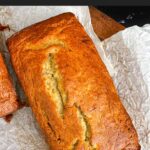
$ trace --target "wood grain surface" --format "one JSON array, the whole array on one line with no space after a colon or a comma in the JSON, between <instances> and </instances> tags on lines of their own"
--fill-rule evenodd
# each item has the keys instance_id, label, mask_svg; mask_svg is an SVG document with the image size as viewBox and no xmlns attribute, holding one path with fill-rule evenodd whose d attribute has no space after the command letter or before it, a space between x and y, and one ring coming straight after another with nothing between
<instances>
[{"instance_id":1,"label":"wood grain surface","mask_svg":"<svg viewBox=\"0 0 150 150\"><path fill-rule=\"evenodd\" d=\"M125 30L125 27L117 22L113 19L105 14L99 10L92 6L89 7L90 11L92 24L95 32L100 39L101 40L103 40L111 36L119 31L123 30L124 28Z\"/></svg>"}]
</instances>

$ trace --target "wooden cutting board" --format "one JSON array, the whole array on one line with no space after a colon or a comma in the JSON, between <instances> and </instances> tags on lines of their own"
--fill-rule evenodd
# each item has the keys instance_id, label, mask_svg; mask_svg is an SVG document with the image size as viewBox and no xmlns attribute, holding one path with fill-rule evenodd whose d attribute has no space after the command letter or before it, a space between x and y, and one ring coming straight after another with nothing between
<instances>
[{"instance_id":1,"label":"wooden cutting board","mask_svg":"<svg viewBox=\"0 0 150 150\"><path fill-rule=\"evenodd\" d=\"M97 9L95 7L91 6L89 7L90 11L92 24L95 32L100 39L101 40L103 40L111 36L119 31L120 31L124 29L125 29L125 27L117 22L113 19Z\"/></svg>"}]
</instances>

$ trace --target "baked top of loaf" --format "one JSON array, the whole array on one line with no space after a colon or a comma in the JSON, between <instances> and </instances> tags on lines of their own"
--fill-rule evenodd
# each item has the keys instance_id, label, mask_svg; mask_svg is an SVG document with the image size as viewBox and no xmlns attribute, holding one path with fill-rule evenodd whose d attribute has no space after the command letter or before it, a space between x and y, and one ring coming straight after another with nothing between
<instances>
[{"instance_id":1,"label":"baked top of loaf","mask_svg":"<svg viewBox=\"0 0 150 150\"><path fill-rule=\"evenodd\" d=\"M3 59L2 55L0 53L0 117L3 117L7 115L12 113L17 110L19 105L18 104L17 97L14 89L9 75L5 65Z\"/></svg>"},{"instance_id":2,"label":"baked top of loaf","mask_svg":"<svg viewBox=\"0 0 150 150\"><path fill-rule=\"evenodd\" d=\"M7 43L11 56L13 65L28 98L32 109L46 137L51 149L56 150L106 150L139 150L138 137L131 120L123 106L119 98L110 76L105 66L100 58L92 41L86 33L83 27L72 13L65 13L25 28L8 39Z\"/></svg>"}]
</instances>

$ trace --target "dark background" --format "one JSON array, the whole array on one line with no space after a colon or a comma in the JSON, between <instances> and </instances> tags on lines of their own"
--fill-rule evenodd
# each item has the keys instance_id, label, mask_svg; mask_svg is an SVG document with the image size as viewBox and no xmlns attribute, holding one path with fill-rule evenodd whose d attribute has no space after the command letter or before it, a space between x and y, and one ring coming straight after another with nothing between
<instances>
[{"instance_id":1,"label":"dark background","mask_svg":"<svg viewBox=\"0 0 150 150\"><path fill-rule=\"evenodd\" d=\"M134 6L130 7L129 6L127 7L113 7L109 6L105 7L99 6L94 6L97 8L102 11L106 14L114 19L118 22L125 26L125 27L129 27L134 25L143 26L145 24L146 24L150 23L150 6L144 7L132 7Z\"/></svg>"}]
</instances>

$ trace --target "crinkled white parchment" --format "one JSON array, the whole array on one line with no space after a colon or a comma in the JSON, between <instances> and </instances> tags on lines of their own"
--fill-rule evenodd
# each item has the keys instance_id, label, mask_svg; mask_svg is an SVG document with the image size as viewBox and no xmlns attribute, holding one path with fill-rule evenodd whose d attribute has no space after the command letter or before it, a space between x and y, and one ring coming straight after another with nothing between
<instances>
[{"instance_id":1,"label":"crinkled white parchment","mask_svg":"<svg viewBox=\"0 0 150 150\"><path fill-rule=\"evenodd\" d=\"M6 39L11 35L16 32L23 28L32 24L51 17L60 14L64 12L73 12L82 24L91 38L94 42L97 49L109 71L114 80L116 86L127 110L130 115L137 130L139 135L141 144L143 148L142 150L149 150L150 148L148 144L149 142L149 125L148 118L150 107L148 103L148 89L147 82L148 74L146 75L144 74L148 71L150 72L150 65L148 70L147 68L144 72L141 66L146 66L148 68L148 56L147 47L142 53L142 48L146 47L145 42L148 46L148 39L144 41L145 43L141 44L141 54L134 51L138 51L136 48L139 43L138 40L135 45L131 45L132 50L126 45L135 41L136 41L138 36L141 37L141 33L134 32L134 27L133 29L133 39L128 41L128 42L124 43L124 39L129 39L129 36L122 36L122 34L127 34L128 29L124 31L117 34L116 37L114 36L103 43L106 50L103 49L100 41L95 34L92 27L88 7L82 6L83 7L75 6L8 6L4 7L0 7L0 22L3 24L9 24L11 31L7 31L3 34L3 38ZM26 107L16 112L10 124L6 123L3 119L0 119L0 150L47 150L48 148L45 142L37 123L36 122L30 108ZM145 58L145 64L141 64L137 58L137 54L138 55ZM147 35L150 30L148 28L143 28ZM4 44L4 48L6 52L8 52ZM134 34L137 33L137 38ZM140 30L144 30L142 29L136 27ZM135 48L133 52L133 47ZM146 56L147 56L147 62L146 60ZM143 54L146 53L146 55Z\"/></svg>"},{"instance_id":2,"label":"crinkled white parchment","mask_svg":"<svg viewBox=\"0 0 150 150\"><path fill-rule=\"evenodd\" d=\"M142 150L150 150L150 25L146 25L143 27L133 26L122 31L105 40L103 44L105 51L106 56L109 60L113 67L115 72L113 78L115 84L118 90L120 96L126 109L133 121L135 127L138 133L141 146L142 146Z\"/></svg>"}]
</instances>

